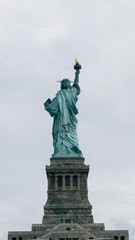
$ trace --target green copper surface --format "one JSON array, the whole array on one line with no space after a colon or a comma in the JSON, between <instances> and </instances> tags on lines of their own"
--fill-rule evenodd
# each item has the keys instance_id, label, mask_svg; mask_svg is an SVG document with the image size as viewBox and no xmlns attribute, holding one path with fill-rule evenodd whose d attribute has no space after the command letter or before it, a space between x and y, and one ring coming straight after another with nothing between
<instances>
[{"instance_id":1,"label":"green copper surface","mask_svg":"<svg viewBox=\"0 0 135 240\"><path fill-rule=\"evenodd\" d=\"M70 81L67 79L63 79L61 82L61 90L59 91L58 92L53 100L49 99L44 103L45 108L54 119L53 122L52 134L53 138L54 153L52 156L53 158L62 157L82 157L82 153L80 149L79 149L77 133L76 132L77 121L76 114L78 114L78 110L76 106L76 103L78 99L78 95L80 94L79 79L79 73L80 73L79 69L81 69L81 65L79 65L79 68L76 67L75 77L74 82L72 86L70 85ZM75 64L78 66L78 63Z\"/></svg>"}]
</instances>

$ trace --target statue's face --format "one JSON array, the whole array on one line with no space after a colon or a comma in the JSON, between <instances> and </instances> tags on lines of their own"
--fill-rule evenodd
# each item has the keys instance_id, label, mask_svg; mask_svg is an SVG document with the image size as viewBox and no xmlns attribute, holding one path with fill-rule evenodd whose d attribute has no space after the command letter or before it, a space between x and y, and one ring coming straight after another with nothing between
<instances>
[{"instance_id":1,"label":"statue's face","mask_svg":"<svg viewBox=\"0 0 135 240\"><path fill-rule=\"evenodd\" d=\"M71 87L70 85L70 81L67 79L63 79L61 83L61 89L67 89Z\"/></svg>"}]
</instances>

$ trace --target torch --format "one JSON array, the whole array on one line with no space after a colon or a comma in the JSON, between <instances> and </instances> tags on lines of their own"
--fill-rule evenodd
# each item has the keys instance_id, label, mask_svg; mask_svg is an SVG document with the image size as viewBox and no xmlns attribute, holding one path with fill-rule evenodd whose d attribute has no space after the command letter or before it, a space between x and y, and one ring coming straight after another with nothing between
<instances>
[{"instance_id":1,"label":"torch","mask_svg":"<svg viewBox=\"0 0 135 240\"><path fill-rule=\"evenodd\" d=\"M75 59L75 63L74 68L77 72L78 71L81 69L81 65L79 63L77 59Z\"/></svg>"}]
</instances>

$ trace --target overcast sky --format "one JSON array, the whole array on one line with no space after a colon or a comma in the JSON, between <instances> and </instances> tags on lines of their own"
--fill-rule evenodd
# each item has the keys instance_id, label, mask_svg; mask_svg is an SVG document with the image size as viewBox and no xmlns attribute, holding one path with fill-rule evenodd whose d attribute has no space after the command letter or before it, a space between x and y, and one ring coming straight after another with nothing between
<instances>
[{"instance_id":1,"label":"overcast sky","mask_svg":"<svg viewBox=\"0 0 135 240\"><path fill-rule=\"evenodd\" d=\"M60 87L58 81L64 78L74 79L74 71L73 67L75 57L79 60L82 66L80 77L81 94L77 105L79 109L78 122L78 133L80 148L84 154L86 165L90 164L89 185L89 199L93 207L94 223L104 222L107 229L130 230L130 240L134 240L135 232L135 105L135 0L30 0L0 0L0 147L1 166L0 171L0 240L6 240L8 231L31 230L31 223L42 223L43 207L47 199L47 183L45 170L45 165L49 165L50 157L53 152L51 131L52 125L52 119L44 109L43 104L48 97L53 98Z\"/></svg>"}]
</instances>

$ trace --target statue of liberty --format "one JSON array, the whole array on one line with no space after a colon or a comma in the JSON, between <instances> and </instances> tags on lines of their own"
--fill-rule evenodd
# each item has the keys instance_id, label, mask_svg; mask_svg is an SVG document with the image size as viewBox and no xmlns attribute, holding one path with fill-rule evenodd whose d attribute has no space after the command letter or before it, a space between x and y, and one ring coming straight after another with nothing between
<instances>
[{"instance_id":1,"label":"statue of liberty","mask_svg":"<svg viewBox=\"0 0 135 240\"><path fill-rule=\"evenodd\" d=\"M75 76L75 77L73 85L71 87L71 81L68 79L63 79L61 82L61 90L59 91L58 92L53 100L49 99L44 103L45 109L54 119L53 120L53 124L52 133L53 139L54 153L52 156L53 158L64 157L82 157L82 153L80 149L79 149L77 133L76 134L77 121L78 123L76 116L78 114L78 110L76 106L76 103L78 99L78 95L80 94L79 79L79 77L81 66L77 60L76 59L76 63L74 66L75 71L76 69Z\"/></svg>"}]
</instances>

